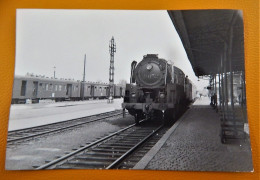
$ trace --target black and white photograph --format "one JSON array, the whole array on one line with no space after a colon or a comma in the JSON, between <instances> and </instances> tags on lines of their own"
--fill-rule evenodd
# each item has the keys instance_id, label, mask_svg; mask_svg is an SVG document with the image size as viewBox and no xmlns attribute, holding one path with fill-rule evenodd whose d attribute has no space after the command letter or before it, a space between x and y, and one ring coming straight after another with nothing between
<instances>
[{"instance_id":1,"label":"black and white photograph","mask_svg":"<svg viewBox=\"0 0 260 180\"><path fill-rule=\"evenodd\" d=\"M79 10L54 9L16 9L15 68L9 118L5 165L6 170L92 169L117 169L150 170L242 172L253 172L249 122L247 112L246 79L244 48L244 30L243 11L239 10Z\"/></svg>"}]
</instances>

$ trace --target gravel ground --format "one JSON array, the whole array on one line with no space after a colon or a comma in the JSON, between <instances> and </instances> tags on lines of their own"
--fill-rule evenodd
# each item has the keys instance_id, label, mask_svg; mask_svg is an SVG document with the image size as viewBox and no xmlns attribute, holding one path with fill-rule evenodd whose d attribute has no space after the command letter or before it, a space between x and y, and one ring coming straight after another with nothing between
<instances>
[{"instance_id":1,"label":"gravel ground","mask_svg":"<svg viewBox=\"0 0 260 180\"><path fill-rule=\"evenodd\" d=\"M113 117L101 122L97 122L91 123L75 129L69 130L63 131L65 132L55 134L26 142L19 145L14 145L7 147L6 156L6 170L26 170L33 169L32 166L38 166L44 164L46 160L53 160L57 156L61 156L65 154L65 152L70 152L74 148L79 148L80 145L84 145L89 142L92 142L98 138L103 137L108 134L116 131L133 123L134 123L134 118L130 116L126 116L123 120L119 115L118 117Z\"/></svg>"}]
</instances>

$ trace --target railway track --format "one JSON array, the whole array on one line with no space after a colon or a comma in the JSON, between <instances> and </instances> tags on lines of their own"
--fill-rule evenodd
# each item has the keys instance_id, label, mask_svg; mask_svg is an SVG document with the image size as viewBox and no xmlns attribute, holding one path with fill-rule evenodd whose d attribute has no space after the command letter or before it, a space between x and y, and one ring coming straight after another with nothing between
<instances>
[{"instance_id":1,"label":"railway track","mask_svg":"<svg viewBox=\"0 0 260 180\"><path fill-rule=\"evenodd\" d=\"M69 129L84 125L85 124L97 121L105 120L104 119L120 115L122 115L122 111L121 110L117 110L115 111L114 111L103 113L97 115L93 115L85 117L73 119L71 120L54 123L35 127L17 130L11 131L8 132L8 136L7 141L8 145L13 144L14 144L32 139L41 136L48 135L54 133L55 133Z\"/></svg>"},{"instance_id":2,"label":"railway track","mask_svg":"<svg viewBox=\"0 0 260 180\"><path fill-rule=\"evenodd\" d=\"M163 127L155 134L157 135L152 136L147 142L143 144L139 147L129 156L122 161L122 163L119 163L116 167L115 165L115 169L132 169L144 156L161 138L166 132L169 128L165 127Z\"/></svg>"},{"instance_id":3,"label":"railway track","mask_svg":"<svg viewBox=\"0 0 260 180\"><path fill-rule=\"evenodd\" d=\"M45 164L40 166L34 166L34 168L38 170L43 169L109 169L126 168L125 163L128 158L132 155L136 158L137 157L141 158L143 155L138 154L145 146L148 152L148 146L151 148L157 141L153 140L158 138L152 138L159 134L158 133L161 129L165 129L162 124L151 125L151 123L149 122L142 121L139 126L133 124L125 128L111 134L91 143L83 145L69 153Z\"/></svg>"}]
</instances>

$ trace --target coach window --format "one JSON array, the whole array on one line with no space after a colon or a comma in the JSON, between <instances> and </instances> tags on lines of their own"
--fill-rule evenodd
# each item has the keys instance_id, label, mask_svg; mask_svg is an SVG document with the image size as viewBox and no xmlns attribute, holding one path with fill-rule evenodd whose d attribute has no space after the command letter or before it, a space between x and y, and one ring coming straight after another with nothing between
<instances>
[{"instance_id":1,"label":"coach window","mask_svg":"<svg viewBox=\"0 0 260 180\"><path fill-rule=\"evenodd\" d=\"M55 85L55 91L59 90L58 89L58 85Z\"/></svg>"},{"instance_id":2,"label":"coach window","mask_svg":"<svg viewBox=\"0 0 260 180\"><path fill-rule=\"evenodd\" d=\"M97 87L95 87L95 91L97 91Z\"/></svg>"},{"instance_id":3,"label":"coach window","mask_svg":"<svg viewBox=\"0 0 260 180\"><path fill-rule=\"evenodd\" d=\"M62 89L62 85L59 85L59 91L63 90Z\"/></svg>"},{"instance_id":4,"label":"coach window","mask_svg":"<svg viewBox=\"0 0 260 180\"><path fill-rule=\"evenodd\" d=\"M102 90L102 87L99 88L101 93Z\"/></svg>"},{"instance_id":5,"label":"coach window","mask_svg":"<svg viewBox=\"0 0 260 180\"><path fill-rule=\"evenodd\" d=\"M53 89L53 84L50 84L49 89L51 92Z\"/></svg>"},{"instance_id":6,"label":"coach window","mask_svg":"<svg viewBox=\"0 0 260 180\"><path fill-rule=\"evenodd\" d=\"M48 84L47 83L45 89L47 92L48 88Z\"/></svg>"},{"instance_id":7,"label":"coach window","mask_svg":"<svg viewBox=\"0 0 260 180\"><path fill-rule=\"evenodd\" d=\"M26 92L26 87L27 81L22 81L21 90L20 94L21 96L25 96Z\"/></svg>"},{"instance_id":8,"label":"coach window","mask_svg":"<svg viewBox=\"0 0 260 180\"><path fill-rule=\"evenodd\" d=\"M66 90L66 85L64 85L64 89L66 92L67 88Z\"/></svg>"}]
</instances>

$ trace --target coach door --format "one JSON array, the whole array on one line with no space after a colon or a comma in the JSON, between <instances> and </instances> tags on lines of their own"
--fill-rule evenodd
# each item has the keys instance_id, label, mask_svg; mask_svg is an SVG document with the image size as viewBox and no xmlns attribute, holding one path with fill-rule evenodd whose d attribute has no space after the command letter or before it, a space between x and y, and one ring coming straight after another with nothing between
<instances>
[{"instance_id":1,"label":"coach door","mask_svg":"<svg viewBox=\"0 0 260 180\"><path fill-rule=\"evenodd\" d=\"M109 97L109 87L106 87L106 96Z\"/></svg>"},{"instance_id":2,"label":"coach door","mask_svg":"<svg viewBox=\"0 0 260 180\"><path fill-rule=\"evenodd\" d=\"M39 82L35 81L33 83L33 91L32 96L33 98L37 98L38 88L38 83Z\"/></svg>"},{"instance_id":3,"label":"coach door","mask_svg":"<svg viewBox=\"0 0 260 180\"><path fill-rule=\"evenodd\" d=\"M26 89L27 81L25 81L23 80L22 82L20 94L21 96L25 96L26 94Z\"/></svg>"},{"instance_id":4,"label":"coach door","mask_svg":"<svg viewBox=\"0 0 260 180\"><path fill-rule=\"evenodd\" d=\"M94 97L94 87L95 86L91 85L90 94L91 97Z\"/></svg>"},{"instance_id":5,"label":"coach door","mask_svg":"<svg viewBox=\"0 0 260 180\"><path fill-rule=\"evenodd\" d=\"M81 84L80 89L81 87L80 91L80 95L81 99L84 99L84 95L86 90L87 90L84 83L82 81Z\"/></svg>"},{"instance_id":6,"label":"coach door","mask_svg":"<svg viewBox=\"0 0 260 180\"><path fill-rule=\"evenodd\" d=\"M67 88L66 95L69 97L73 96L72 95L72 84L67 84Z\"/></svg>"}]
</instances>

